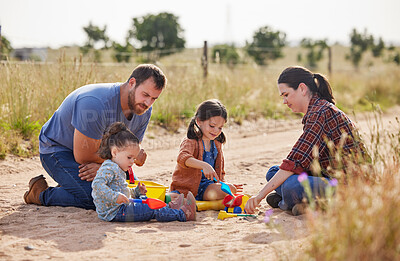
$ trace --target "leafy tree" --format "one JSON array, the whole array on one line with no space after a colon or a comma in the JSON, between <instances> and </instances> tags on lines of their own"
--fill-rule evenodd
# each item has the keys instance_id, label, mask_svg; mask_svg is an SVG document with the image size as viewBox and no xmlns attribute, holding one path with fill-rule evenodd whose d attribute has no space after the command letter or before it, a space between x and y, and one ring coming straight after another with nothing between
<instances>
[{"instance_id":1,"label":"leafy tree","mask_svg":"<svg viewBox=\"0 0 400 261\"><path fill-rule=\"evenodd\" d=\"M385 44L382 38L379 38L378 43L376 45L373 43L372 42L371 50L374 57L381 57L383 53L383 52L385 49Z\"/></svg>"},{"instance_id":2,"label":"leafy tree","mask_svg":"<svg viewBox=\"0 0 400 261\"><path fill-rule=\"evenodd\" d=\"M261 28L253 34L253 42L249 44L248 42L246 45L246 50L249 55L254 59L257 64L263 65L268 63L268 60L274 60L283 57L282 49L286 44L286 34L282 32L278 31L274 31L267 26Z\"/></svg>"},{"instance_id":3,"label":"leafy tree","mask_svg":"<svg viewBox=\"0 0 400 261\"><path fill-rule=\"evenodd\" d=\"M394 62L398 65L400 65L400 53L398 53L391 59L393 59L393 63Z\"/></svg>"},{"instance_id":4,"label":"leafy tree","mask_svg":"<svg viewBox=\"0 0 400 261\"><path fill-rule=\"evenodd\" d=\"M1 52L0 60L5 60L6 58L10 53L13 49L10 42L8 40L5 36L1 36Z\"/></svg>"},{"instance_id":5,"label":"leafy tree","mask_svg":"<svg viewBox=\"0 0 400 261\"><path fill-rule=\"evenodd\" d=\"M317 66L317 62L321 60L323 57L323 51L328 48L328 44L327 44L326 40L319 40L313 41L312 39L304 38L301 42L301 47L308 49L308 52L306 56L307 60L307 65L312 68L314 68Z\"/></svg>"},{"instance_id":6,"label":"leafy tree","mask_svg":"<svg viewBox=\"0 0 400 261\"><path fill-rule=\"evenodd\" d=\"M99 42L103 42L104 45L103 48L106 49L108 48L109 37L106 35L106 31L107 27L106 24L103 29L100 29L100 27L93 25L90 21L88 26L83 28L83 29L86 33L88 37L86 44L86 46L93 48L95 48L95 44Z\"/></svg>"},{"instance_id":7,"label":"leafy tree","mask_svg":"<svg viewBox=\"0 0 400 261\"><path fill-rule=\"evenodd\" d=\"M84 55L88 54L91 51L93 51L95 61L100 61L101 59L101 55L100 51L95 48L95 45L99 43L103 42L103 49L107 49L108 47L109 38L106 34L106 32L107 26L105 25L103 29L100 29L100 27L93 25L90 21L88 27L83 27L83 30L86 32L87 36L87 40L84 46L80 48L80 49Z\"/></svg>"},{"instance_id":8,"label":"leafy tree","mask_svg":"<svg viewBox=\"0 0 400 261\"><path fill-rule=\"evenodd\" d=\"M372 36L367 33L366 29L363 34L359 33L356 29L353 29L352 33L350 35L350 43L351 41L350 53L346 58L351 61L357 69L362 58L363 53L371 46L373 45L374 40Z\"/></svg>"},{"instance_id":9,"label":"leafy tree","mask_svg":"<svg viewBox=\"0 0 400 261\"><path fill-rule=\"evenodd\" d=\"M131 44L127 41L124 46L116 42L113 42L112 44L112 48L113 48L115 53L114 56L118 63L119 62L129 62L131 56L134 48L133 48Z\"/></svg>"},{"instance_id":10,"label":"leafy tree","mask_svg":"<svg viewBox=\"0 0 400 261\"><path fill-rule=\"evenodd\" d=\"M222 44L224 45L215 45L212 50L212 53L214 62L218 62L216 61L217 53L218 53L219 60L221 63L225 63L231 65L237 64L239 61L239 55L235 47L232 45Z\"/></svg>"},{"instance_id":11,"label":"leafy tree","mask_svg":"<svg viewBox=\"0 0 400 261\"><path fill-rule=\"evenodd\" d=\"M133 39L139 47L137 49L144 52L150 52L157 51L158 56L165 56L174 53L183 49L185 44L185 40L182 35L183 34L183 30L178 22L178 17L170 13L165 12L157 15L150 14L139 18L133 18L132 28L129 32L128 37L129 40Z\"/></svg>"}]
</instances>

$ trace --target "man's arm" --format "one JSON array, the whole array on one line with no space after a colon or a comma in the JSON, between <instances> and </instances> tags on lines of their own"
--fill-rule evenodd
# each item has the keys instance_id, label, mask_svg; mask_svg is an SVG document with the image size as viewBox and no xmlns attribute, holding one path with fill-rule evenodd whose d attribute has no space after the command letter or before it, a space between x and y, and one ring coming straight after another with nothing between
<instances>
[{"instance_id":1,"label":"man's arm","mask_svg":"<svg viewBox=\"0 0 400 261\"><path fill-rule=\"evenodd\" d=\"M99 157L97 153L99 147L102 140L98 140L87 137L76 129L74 131L73 152L76 162L81 163L79 164L90 163L102 163L104 160Z\"/></svg>"},{"instance_id":2,"label":"man's arm","mask_svg":"<svg viewBox=\"0 0 400 261\"><path fill-rule=\"evenodd\" d=\"M101 142L101 140L98 140L87 137L76 129L75 129L74 133L73 152L76 162L80 163L79 170L79 177L83 180L92 181L96 175L97 171L101 165L104 160L98 156L97 152Z\"/></svg>"}]
</instances>

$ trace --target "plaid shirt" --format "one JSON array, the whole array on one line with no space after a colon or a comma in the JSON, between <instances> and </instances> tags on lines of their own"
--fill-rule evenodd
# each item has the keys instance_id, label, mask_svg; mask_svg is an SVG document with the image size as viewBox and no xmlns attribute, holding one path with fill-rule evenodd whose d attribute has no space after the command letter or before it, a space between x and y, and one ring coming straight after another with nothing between
<instances>
[{"instance_id":1,"label":"plaid shirt","mask_svg":"<svg viewBox=\"0 0 400 261\"><path fill-rule=\"evenodd\" d=\"M321 174L327 177L330 169L337 167L334 157L336 151L340 148L345 155L357 152L360 148L363 152L363 145L359 143L358 135L354 124L345 114L334 105L323 99L313 96L310 101L307 112L304 116L302 122L303 126L303 133L298 140L287 157L280 166L281 169L293 172L299 174L303 172L307 172L312 175L311 168L314 159L313 152L314 150L314 155L318 154L317 159L321 168ZM335 146L329 149L327 144L332 142ZM345 132L347 136L342 136Z\"/></svg>"}]
</instances>

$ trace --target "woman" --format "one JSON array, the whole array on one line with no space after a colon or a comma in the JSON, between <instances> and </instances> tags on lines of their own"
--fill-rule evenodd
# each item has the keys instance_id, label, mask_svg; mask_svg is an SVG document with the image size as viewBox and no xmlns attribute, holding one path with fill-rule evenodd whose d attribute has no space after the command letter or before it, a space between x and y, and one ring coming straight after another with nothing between
<instances>
[{"instance_id":1,"label":"woman","mask_svg":"<svg viewBox=\"0 0 400 261\"><path fill-rule=\"evenodd\" d=\"M294 215L303 214L305 207L303 203L304 191L302 184L298 180L299 173L306 173L314 197L321 196L330 177L329 173L335 169L341 168L341 164L346 163L345 156L364 155L363 145L359 140L355 126L349 118L335 106L335 102L329 82L322 74L314 74L304 67L289 67L282 72L278 80L278 89L283 101L294 113L305 113L302 122L304 126L302 134L280 166L274 166L270 168L266 176L268 182L258 195L251 197L244 208L249 213L253 213L263 199L268 195L267 200L268 204L275 208L279 207L283 210L291 210ZM341 153L342 158L341 162L335 162L335 153ZM335 146L328 146L332 141ZM317 160L319 164L312 163ZM274 190L276 192L268 194Z\"/></svg>"}]
</instances>

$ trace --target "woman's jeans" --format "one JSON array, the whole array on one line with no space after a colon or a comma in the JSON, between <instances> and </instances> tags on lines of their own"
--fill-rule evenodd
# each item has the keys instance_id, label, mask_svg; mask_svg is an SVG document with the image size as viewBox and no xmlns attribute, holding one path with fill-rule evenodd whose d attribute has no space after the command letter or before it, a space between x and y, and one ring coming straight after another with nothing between
<instances>
[{"instance_id":1,"label":"woman's jeans","mask_svg":"<svg viewBox=\"0 0 400 261\"><path fill-rule=\"evenodd\" d=\"M275 189L276 193L280 195L282 199L279 203L279 208L283 210L291 210L295 204L303 202L303 198L306 198L306 196L303 185L298 181L298 174L293 174L283 183ZM312 190L312 194L313 198L320 197L324 195L325 190L328 183L326 178L311 176L307 177L309 183ZM279 169L279 166L272 166L268 171L266 175L267 182L276 174Z\"/></svg>"},{"instance_id":2,"label":"woman's jeans","mask_svg":"<svg viewBox=\"0 0 400 261\"><path fill-rule=\"evenodd\" d=\"M44 206L73 206L88 209L96 209L91 195L92 190L91 186L92 182L82 180L79 176L79 164L75 160L72 152L63 151L49 154L40 154L40 159L43 167L47 172L60 186L54 187L50 187L41 193L39 199Z\"/></svg>"},{"instance_id":3,"label":"woman's jeans","mask_svg":"<svg viewBox=\"0 0 400 261\"><path fill-rule=\"evenodd\" d=\"M131 199L129 204L122 204L116 216L112 221L121 222L135 222L148 221L152 219L156 219L157 221L162 222L179 221L184 222L186 221L186 217L183 211L176 209L172 209L168 207L164 207L159 209L150 209L147 204L136 203Z\"/></svg>"}]
</instances>

